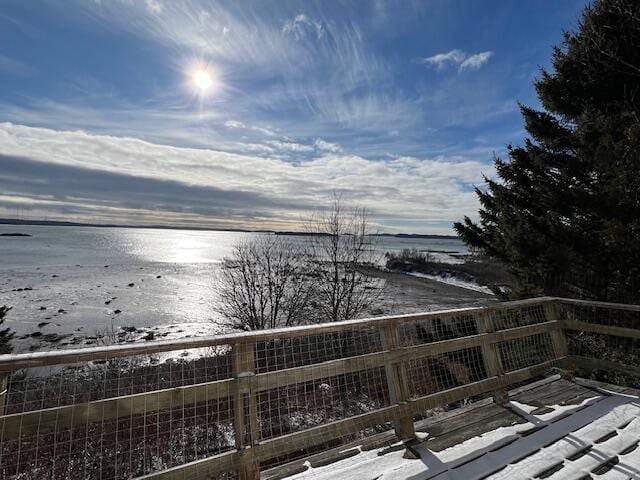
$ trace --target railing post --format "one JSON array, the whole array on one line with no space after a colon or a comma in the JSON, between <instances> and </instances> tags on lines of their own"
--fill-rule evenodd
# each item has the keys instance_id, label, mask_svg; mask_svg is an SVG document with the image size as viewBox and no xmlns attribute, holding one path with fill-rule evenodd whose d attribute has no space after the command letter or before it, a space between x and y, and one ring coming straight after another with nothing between
<instances>
[{"instance_id":1,"label":"railing post","mask_svg":"<svg viewBox=\"0 0 640 480\"><path fill-rule=\"evenodd\" d=\"M5 372L6 373L0 373L0 416L5 415L6 409L6 405L8 394L8 380L10 374Z\"/></svg>"},{"instance_id":2,"label":"railing post","mask_svg":"<svg viewBox=\"0 0 640 480\"><path fill-rule=\"evenodd\" d=\"M385 369L391 404L405 404L409 397L409 391L406 366L404 361L385 362ZM383 349L393 353L399 346L399 328L397 322L388 322L380 331ZM394 428L397 437L402 440L407 440L415 438L415 432L413 420L411 416L398 418L394 422Z\"/></svg>"},{"instance_id":3,"label":"railing post","mask_svg":"<svg viewBox=\"0 0 640 480\"><path fill-rule=\"evenodd\" d=\"M564 365L568 370L575 370L575 366L571 364L568 356L569 354L567 342L563 324L561 318L559 301L555 300L545 302L544 306L545 314L548 321L554 320L558 322L556 327L551 330L550 334L552 342L553 352L555 358L565 358Z\"/></svg>"},{"instance_id":4,"label":"railing post","mask_svg":"<svg viewBox=\"0 0 640 480\"><path fill-rule=\"evenodd\" d=\"M501 377L504 373L504 369L501 361L497 343L491 341L487 341L482 344L481 348L484 365L487 377ZM484 309L476 318L478 333L483 334L490 334L494 332L495 328L490 311ZM494 402L501 405L505 405L509 400L507 388L505 386L492 392Z\"/></svg>"},{"instance_id":5,"label":"railing post","mask_svg":"<svg viewBox=\"0 0 640 480\"><path fill-rule=\"evenodd\" d=\"M257 400L257 396L253 391L252 385L255 377L255 365L254 344L247 342L238 342L233 345L233 373L236 380L233 400L234 420L235 446L241 453L237 471L240 480L259 480L260 476L258 462L254 457L251 447L259 442L259 434ZM246 424L248 410L248 429Z\"/></svg>"}]
</instances>

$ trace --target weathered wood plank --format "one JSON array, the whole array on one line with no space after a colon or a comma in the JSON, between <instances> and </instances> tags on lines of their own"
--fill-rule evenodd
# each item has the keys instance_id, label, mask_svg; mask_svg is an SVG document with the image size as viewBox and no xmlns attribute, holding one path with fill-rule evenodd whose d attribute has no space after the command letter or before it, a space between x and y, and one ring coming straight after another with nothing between
<instances>
[{"instance_id":1,"label":"weathered wood plank","mask_svg":"<svg viewBox=\"0 0 640 480\"><path fill-rule=\"evenodd\" d=\"M562 323L565 330L571 330L602 334L629 338L640 339L640 329L636 329L621 327L597 324L575 320L567 320Z\"/></svg>"},{"instance_id":2,"label":"weathered wood plank","mask_svg":"<svg viewBox=\"0 0 640 480\"><path fill-rule=\"evenodd\" d=\"M141 477L137 477L136 480L165 480L206 479L227 472L232 472L238 464L241 453L236 451L230 451L186 464L149 474Z\"/></svg>"},{"instance_id":3,"label":"weathered wood plank","mask_svg":"<svg viewBox=\"0 0 640 480\"><path fill-rule=\"evenodd\" d=\"M545 300L554 300L558 301L562 304L566 304L599 308L603 308L617 310L637 311L640 312L640 305L636 305L616 303L574 299L551 297L544 297Z\"/></svg>"},{"instance_id":4,"label":"weathered wood plank","mask_svg":"<svg viewBox=\"0 0 640 480\"><path fill-rule=\"evenodd\" d=\"M420 431L428 432L431 437L440 436L463 427L483 421L488 418L505 413L511 413L504 407L493 402L472 410L462 415L458 415L453 417L434 422Z\"/></svg>"},{"instance_id":5,"label":"weathered wood plank","mask_svg":"<svg viewBox=\"0 0 640 480\"><path fill-rule=\"evenodd\" d=\"M611 384L590 379L580 378L582 377L577 377L573 379L577 384L589 389L594 390L595 392L607 394L614 393L627 394L629 395L640 396L640 390L629 387Z\"/></svg>"},{"instance_id":6,"label":"weathered wood plank","mask_svg":"<svg viewBox=\"0 0 640 480\"><path fill-rule=\"evenodd\" d=\"M504 374L504 369L498 349L497 342L482 343L482 358L486 373L488 377L498 376ZM476 323L478 332L482 334L490 334L494 339L495 326L492 317L487 311L478 316ZM505 388L492 392L493 400L499 404L505 404L508 400L508 394Z\"/></svg>"},{"instance_id":7,"label":"weathered wood plank","mask_svg":"<svg viewBox=\"0 0 640 480\"><path fill-rule=\"evenodd\" d=\"M478 412L479 417L468 421L457 424L451 424L451 428L444 431L436 432L429 431L430 436L424 443L428 449L437 452L470 439L501 427L506 427L518 424L523 424L527 422L524 419L502 407L497 407L501 409L497 412L493 409L497 406L493 404L493 408L486 407Z\"/></svg>"},{"instance_id":8,"label":"weathered wood plank","mask_svg":"<svg viewBox=\"0 0 640 480\"><path fill-rule=\"evenodd\" d=\"M541 333L550 332L559 327L558 321L554 320L544 322L501 330L493 333L491 337L493 342L498 342L511 340L539 334Z\"/></svg>"},{"instance_id":9,"label":"weathered wood plank","mask_svg":"<svg viewBox=\"0 0 640 480\"><path fill-rule=\"evenodd\" d=\"M385 370L388 390L391 404L395 404L404 403L409 397L409 391L406 366L404 361L385 362ZM399 346L399 330L396 322L391 322L380 331L383 348L395 354ZM397 437L404 440L416 437L412 416L405 416L394 420L394 427Z\"/></svg>"},{"instance_id":10,"label":"weathered wood plank","mask_svg":"<svg viewBox=\"0 0 640 480\"><path fill-rule=\"evenodd\" d=\"M497 340L489 334L483 333L469 336L423 344L401 347L396 350L401 360L406 361L427 356L434 356L455 351L460 349L477 347Z\"/></svg>"},{"instance_id":11,"label":"weathered wood plank","mask_svg":"<svg viewBox=\"0 0 640 480\"><path fill-rule=\"evenodd\" d=\"M568 348L564 328L564 323L560 321L560 304L556 301L552 301L544 304L544 308L547 319L556 320L559 322L550 332L552 341L554 354L557 356L568 356Z\"/></svg>"},{"instance_id":12,"label":"weathered wood plank","mask_svg":"<svg viewBox=\"0 0 640 480\"><path fill-rule=\"evenodd\" d=\"M512 399L518 402L536 406L543 405L544 399L564 390L571 387L572 383L564 379L560 379L549 385L545 385L538 388L532 389L522 393L515 395Z\"/></svg>"},{"instance_id":13,"label":"weathered wood plank","mask_svg":"<svg viewBox=\"0 0 640 480\"><path fill-rule=\"evenodd\" d=\"M257 455L261 461L300 450L360 431L365 428L386 423L398 417L399 412L407 410L398 405L388 407L319 426L267 440L254 447Z\"/></svg>"},{"instance_id":14,"label":"weathered wood plank","mask_svg":"<svg viewBox=\"0 0 640 480\"><path fill-rule=\"evenodd\" d=\"M281 370L257 374L254 381L255 391L263 391L282 387L297 383L301 383L369 369L383 367L388 362L392 361L392 354L386 351L372 353L340 359L326 361L324 362Z\"/></svg>"},{"instance_id":15,"label":"weathered wood plank","mask_svg":"<svg viewBox=\"0 0 640 480\"><path fill-rule=\"evenodd\" d=\"M560 404L572 404L583 399L596 396L596 393L566 380L560 380L545 388L539 389L516 396L513 400L526 404L538 407L549 406Z\"/></svg>"},{"instance_id":16,"label":"weathered wood plank","mask_svg":"<svg viewBox=\"0 0 640 480\"><path fill-rule=\"evenodd\" d=\"M7 398L8 390L8 380L9 374L5 373L0 373L0 415L5 415L5 407Z\"/></svg>"},{"instance_id":17,"label":"weathered wood plank","mask_svg":"<svg viewBox=\"0 0 640 480\"><path fill-rule=\"evenodd\" d=\"M232 368L235 380L235 390L233 396L234 425L235 447L242 452L236 462L236 470L240 480L259 480L259 465L252 452L244 447L256 445L259 439L258 414L256 393L253 387L255 376L255 358L254 345L242 342L233 345L233 363ZM248 425L245 425L245 410L248 410ZM249 438L245 441L245 435ZM245 391L247 396L245 400Z\"/></svg>"},{"instance_id":18,"label":"weathered wood plank","mask_svg":"<svg viewBox=\"0 0 640 480\"><path fill-rule=\"evenodd\" d=\"M640 376L640 366L629 365L625 365L601 359L598 359L580 356L571 356L572 361L579 366L579 369L584 369L590 371L598 370L615 371L629 375Z\"/></svg>"}]
</instances>

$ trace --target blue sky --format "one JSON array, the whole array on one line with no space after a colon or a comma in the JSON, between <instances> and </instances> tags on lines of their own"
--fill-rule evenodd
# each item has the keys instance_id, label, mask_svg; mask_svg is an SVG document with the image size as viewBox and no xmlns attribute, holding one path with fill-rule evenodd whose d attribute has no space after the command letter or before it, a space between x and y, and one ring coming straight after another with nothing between
<instances>
[{"instance_id":1,"label":"blue sky","mask_svg":"<svg viewBox=\"0 0 640 480\"><path fill-rule=\"evenodd\" d=\"M451 233L451 223L466 214L474 217L478 206L471 187L492 174L491 157L503 154L507 143L520 143L525 135L516 102L537 106L532 80L549 64L552 46L560 41L563 30L574 28L585 0L487 1L263 1L71 0L62 2L3 0L0 9L0 216L149 224L154 223L224 227L295 229L315 209L327 205L335 191L348 203L366 206L379 229L390 232ZM202 91L193 79L197 71L208 75L212 85Z\"/></svg>"}]
</instances>

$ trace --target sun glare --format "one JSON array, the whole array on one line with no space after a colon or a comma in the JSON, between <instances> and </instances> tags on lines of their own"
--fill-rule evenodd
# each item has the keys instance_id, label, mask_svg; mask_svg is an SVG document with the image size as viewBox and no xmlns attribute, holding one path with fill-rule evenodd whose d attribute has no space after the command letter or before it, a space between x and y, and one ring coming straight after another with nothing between
<instances>
[{"instance_id":1,"label":"sun glare","mask_svg":"<svg viewBox=\"0 0 640 480\"><path fill-rule=\"evenodd\" d=\"M205 70L196 70L193 75L193 81L198 90L205 92L212 86L213 82L211 75Z\"/></svg>"}]
</instances>

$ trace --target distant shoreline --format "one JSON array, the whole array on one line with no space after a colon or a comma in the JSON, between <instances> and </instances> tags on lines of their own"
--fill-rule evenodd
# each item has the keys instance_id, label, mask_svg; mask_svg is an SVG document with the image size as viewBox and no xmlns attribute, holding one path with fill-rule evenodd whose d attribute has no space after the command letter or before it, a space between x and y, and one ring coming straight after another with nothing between
<instances>
[{"instance_id":1,"label":"distant shoreline","mask_svg":"<svg viewBox=\"0 0 640 480\"><path fill-rule=\"evenodd\" d=\"M307 232L283 231L266 230L232 229L189 226L153 225L103 224L98 224L62 221L36 220L6 219L0 219L0 225L47 226L78 227L113 228L159 229L174 230L209 231L255 233L270 233L278 235L304 236L313 235ZM459 239L456 235L421 234L401 233L395 234L391 233L372 234L376 237L387 237L415 239Z\"/></svg>"}]
</instances>

